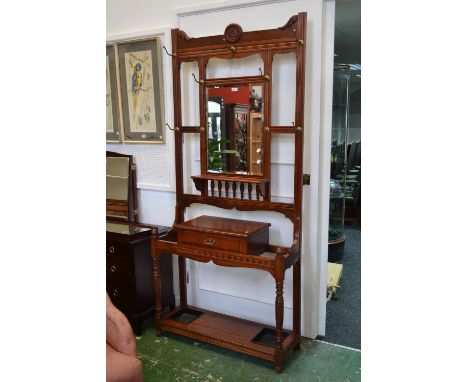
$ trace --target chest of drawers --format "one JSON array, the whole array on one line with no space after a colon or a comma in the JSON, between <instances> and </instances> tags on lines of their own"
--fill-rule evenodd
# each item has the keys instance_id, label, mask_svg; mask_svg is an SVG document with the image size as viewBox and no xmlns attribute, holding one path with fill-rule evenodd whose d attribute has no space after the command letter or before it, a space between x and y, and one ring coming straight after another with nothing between
<instances>
[{"instance_id":1,"label":"chest of drawers","mask_svg":"<svg viewBox=\"0 0 468 382\"><path fill-rule=\"evenodd\" d=\"M155 304L153 286L153 269L150 251L150 243L151 229L134 226L130 224L120 224L108 222L106 226L106 289L114 305L127 316L136 334L140 335L142 322L146 317L154 312ZM169 306L174 307L175 301L173 290L172 259L171 254L165 254L160 257L160 262L162 307ZM166 227L161 227L159 234L163 233Z\"/></svg>"}]
</instances>

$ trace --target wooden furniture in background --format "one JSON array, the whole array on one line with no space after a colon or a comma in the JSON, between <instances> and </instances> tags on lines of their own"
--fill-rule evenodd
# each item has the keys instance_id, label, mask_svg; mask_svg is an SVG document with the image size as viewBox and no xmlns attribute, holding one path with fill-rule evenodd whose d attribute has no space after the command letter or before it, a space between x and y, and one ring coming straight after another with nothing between
<instances>
[{"instance_id":1,"label":"wooden furniture in background","mask_svg":"<svg viewBox=\"0 0 468 382\"><path fill-rule=\"evenodd\" d=\"M106 289L114 305L123 312L131 323L136 334L140 335L142 331L141 324L146 317L154 312L154 304L153 281L152 262L150 252L150 238L152 229L139 227L123 223L107 222L106 227ZM163 253L160 257L161 281L161 303L163 307L168 306L175 308L175 299L173 291L172 255ZM167 227L160 227L159 231L154 229L159 236L167 232Z\"/></svg>"},{"instance_id":2,"label":"wooden furniture in background","mask_svg":"<svg viewBox=\"0 0 468 382\"><path fill-rule=\"evenodd\" d=\"M236 150L238 154L229 156L227 172L248 172L248 155L247 138L246 140L248 117L249 112L247 107L249 106L237 104L225 104L224 111L225 109L226 128L229 132L227 137L230 141L228 145L229 149Z\"/></svg>"},{"instance_id":3,"label":"wooden furniture in background","mask_svg":"<svg viewBox=\"0 0 468 382\"><path fill-rule=\"evenodd\" d=\"M172 58L174 101L176 182L176 215L172 230L162 238L152 237L152 247L155 300L155 325L158 336L164 331L176 333L263 359L274 363L277 372L282 372L284 358L291 349L300 349L301 307L301 270L300 266L302 221L302 170L304 119L303 115L306 32L307 13L300 13L291 17L285 25L274 29L244 32L238 24L227 25L224 35L192 38L180 29L172 29ZM247 86L261 86L263 121L248 121L251 125L255 123L255 130L250 133L262 137L262 170L260 174L226 173L215 173L207 171L207 116L207 88ZM201 262L211 262L224 266L260 269L272 275L276 292L275 305L275 327L187 305L186 268L185 258ZM222 208L249 211L262 210L283 213L293 224L292 245L287 247L268 244L268 224L241 220L202 216L185 222L185 209L194 203L205 204ZM288 126L271 126L271 95L274 90L271 85L273 57L277 54L296 53L296 69L295 122ZM271 145L271 134L292 134L295 144L294 183L294 203L271 202L271 173L270 169ZM181 69L181 63L194 61L198 63L198 73L200 116L199 126L182 126L181 85ZM264 72L257 76L206 79L206 67L210 58L230 59L246 57L258 53L264 61ZM164 252L178 255L179 271L180 305L162 315L161 282L161 256ZM200 194L189 194L184 192L183 140L186 133L200 133L200 145L201 175L191 176ZM293 267L293 323L291 332L283 329L284 304L283 294L285 270Z\"/></svg>"},{"instance_id":4,"label":"wooden furniture in background","mask_svg":"<svg viewBox=\"0 0 468 382\"><path fill-rule=\"evenodd\" d=\"M262 137L263 133L262 129L263 125L262 119L263 117L262 113L251 111L249 117L249 152L248 156L249 164L249 172L252 174L262 174L262 164L263 160L262 151Z\"/></svg>"},{"instance_id":5,"label":"wooden furniture in background","mask_svg":"<svg viewBox=\"0 0 468 382\"><path fill-rule=\"evenodd\" d=\"M113 220L118 220L130 222L138 222L138 197L136 185L136 167L133 161L133 156L107 151L106 152L106 217Z\"/></svg>"}]
</instances>

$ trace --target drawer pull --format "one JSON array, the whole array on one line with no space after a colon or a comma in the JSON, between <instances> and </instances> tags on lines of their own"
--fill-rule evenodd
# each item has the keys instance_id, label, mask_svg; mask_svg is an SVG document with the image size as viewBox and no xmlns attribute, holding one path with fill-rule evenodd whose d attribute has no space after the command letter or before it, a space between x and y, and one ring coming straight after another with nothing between
<instances>
[{"instance_id":1,"label":"drawer pull","mask_svg":"<svg viewBox=\"0 0 468 382\"><path fill-rule=\"evenodd\" d=\"M111 272L114 272L112 273L116 272L117 269L116 266L112 265L110 268Z\"/></svg>"},{"instance_id":2,"label":"drawer pull","mask_svg":"<svg viewBox=\"0 0 468 382\"><path fill-rule=\"evenodd\" d=\"M206 239L204 242L205 245L209 245L212 246L216 244L216 241L212 239Z\"/></svg>"},{"instance_id":3,"label":"drawer pull","mask_svg":"<svg viewBox=\"0 0 468 382\"><path fill-rule=\"evenodd\" d=\"M115 249L114 250L114 246L111 246L109 249L109 251L111 254L114 253Z\"/></svg>"},{"instance_id":4,"label":"drawer pull","mask_svg":"<svg viewBox=\"0 0 468 382\"><path fill-rule=\"evenodd\" d=\"M113 296L117 296L118 294L118 290L116 289L115 288L112 292Z\"/></svg>"}]
</instances>

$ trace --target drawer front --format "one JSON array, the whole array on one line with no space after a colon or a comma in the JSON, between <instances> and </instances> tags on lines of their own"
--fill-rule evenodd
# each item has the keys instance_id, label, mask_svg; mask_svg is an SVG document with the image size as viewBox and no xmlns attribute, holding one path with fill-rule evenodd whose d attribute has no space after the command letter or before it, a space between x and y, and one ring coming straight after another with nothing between
<instances>
[{"instance_id":1,"label":"drawer front","mask_svg":"<svg viewBox=\"0 0 468 382\"><path fill-rule=\"evenodd\" d=\"M178 237L180 243L187 245L192 245L201 246L207 248L212 248L229 251L235 252L239 252L241 249L241 243L242 239L231 237L199 232L185 231L181 230Z\"/></svg>"},{"instance_id":2,"label":"drawer front","mask_svg":"<svg viewBox=\"0 0 468 382\"><path fill-rule=\"evenodd\" d=\"M112 240L107 240L106 245L106 255L109 257L113 258L118 257L116 258L132 259L133 255L133 248L131 244L129 243L125 243Z\"/></svg>"},{"instance_id":3,"label":"drawer front","mask_svg":"<svg viewBox=\"0 0 468 382\"><path fill-rule=\"evenodd\" d=\"M118 281L130 284L133 284L134 280L134 274L133 263L129 261L121 260L119 259L107 258L106 265L106 276L108 280Z\"/></svg>"},{"instance_id":4,"label":"drawer front","mask_svg":"<svg viewBox=\"0 0 468 382\"><path fill-rule=\"evenodd\" d=\"M106 289L109 296L114 305L120 310L124 313L130 313L136 311L136 297L134 287L132 286L116 282L113 282L108 280L106 284Z\"/></svg>"}]
</instances>

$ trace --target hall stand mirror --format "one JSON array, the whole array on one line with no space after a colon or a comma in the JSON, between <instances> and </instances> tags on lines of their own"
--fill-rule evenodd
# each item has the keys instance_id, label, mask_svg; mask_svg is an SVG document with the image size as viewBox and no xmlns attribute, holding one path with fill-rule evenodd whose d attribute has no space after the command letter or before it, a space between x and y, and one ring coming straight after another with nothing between
<instances>
[{"instance_id":1,"label":"hall stand mirror","mask_svg":"<svg viewBox=\"0 0 468 382\"><path fill-rule=\"evenodd\" d=\"M302 183L304 78L307 13L300 13L289 18L284 25L273 29L244 32L239 24L229 24L222 35L192 38L180 29L172 29L172 53L176 179L176 215L171 231L163 238L152 238L155 303L155 326L158 336L165 331L179 334L266 360L274 363L277 372L282 372L284 359L289 350L300 350L301 304L301 231ZM186 258L203 263L211 262L221 266L259 269L271 273L275 294L275 327L197 308L187 304L187 289L185 280ZM201 204L244 211L274 211L282 214L292 222L293 228L292 246L286 247L269 244L269 223L230 219L204 215L186 221L186 209L193 204ZM271 98L276 89L272 88L272 65L275 55L295 54L296 64L294 122L286 126L271 126ZM289 134L294 137L294 199L292 203L271 202L271 137L275 134ZM163 314L161 303L161 278L160 259L162 252L178 255L179 273L180 305ZM207 74L207 66L210 61L227 62L253 56L260 56L263 63L256 75L218 78ZM199 119L197 126L183 126L182 121L183 100L181 89L189 80L197 82L198 91ZM200 174L189 177L184 171L185 166L184 137L199 134ZM293 267L293 323L291 331L283 329L284 303L283 295L285 271ZM181 70L185 63L198 63L198 71L191 74ZM185 192L184 185L190 178L198 192L194 194Z\"/></svg>"}]
</instances>

